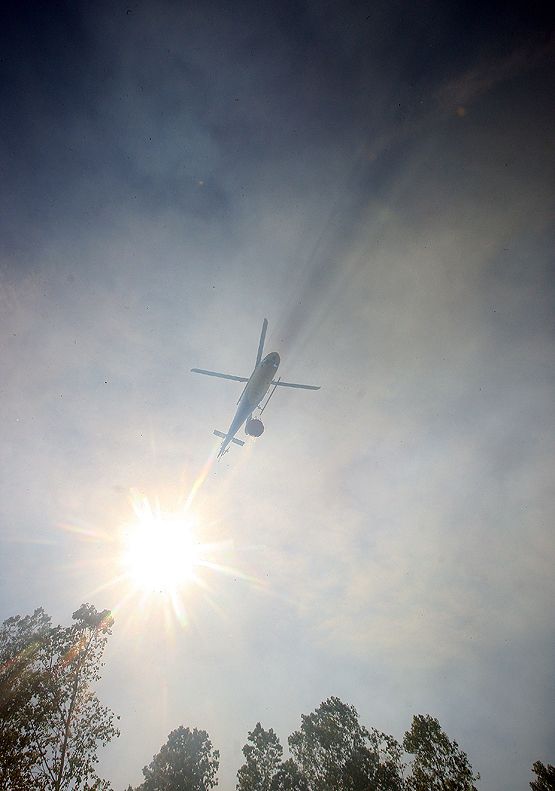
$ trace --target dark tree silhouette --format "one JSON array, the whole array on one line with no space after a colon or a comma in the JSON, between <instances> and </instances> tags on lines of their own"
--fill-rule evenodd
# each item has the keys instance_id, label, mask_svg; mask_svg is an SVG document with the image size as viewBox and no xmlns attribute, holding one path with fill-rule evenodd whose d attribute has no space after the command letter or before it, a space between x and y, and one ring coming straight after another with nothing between
<instances>
[{"instance_id":1,"label":"dark tree silhouette","mask_svg":"<svg viewBox=\"0 0 555 791\"><path fill-rule=\"evenodd\" d=\"M219 765L219 752L213 749L207 733L201 730L185 728L181 726L169 734L168 739L149 765L143 769L144 781L138 791L207 791L217 785L216 777Z\"/></svg>"},{"instance_id":2,"label":"dark tree silhouette","mask_svg":"<svg viewBox=\"0 0 555 791\"><path fill-rule=\"evenodd\" d=\"M549 764L546 767L541 761L536 761L533 765L532 770L537 776L535 780L530 782L530 787L535 791L555 791L555 767Z\"/></svg>"},{"instance_id":3,"label":"dark tree silhouette","mask_svg":"<svg viewBox=\"0 0 555 791\"><path fill-rule=\"evenodd\" d=\"M403 746L407 753L414 755L411 773L406 782L407 791L476 791L474 781L479 779L479 775L474 776L472 768L465 753L458 746L457 741L451 741L442 729L438 720L428 715L418 715L413 717L411 730L405 733Z\"/></svg>"},{"instance_id":4,"label":"dark tree silhouette","mask_svg":"<svg viewBox=\"0 0 555 791\"><path fill-rule=\"evenodd\" d=\"M289 737L289 747L294 760L306 780L309 791L328 791L332 788L336 791L365 791L369 788L379 791L401 791L402 781L401 748L394 738L374 730L370 731L359 723L358 714L355 708L344 703L337 696L325 700L311 715L302 715L301 728Z\"/></svg>"},{"instance_id":5,"label":"dark tree silhouette","mask_svg":"<svg viewBox=\"0 0 555 791\"><path fill-rule=\"evenodd\" d=\"M273 729L266 731L258 721L253 731L248 733L248 743L242 748L246 760L244 765L239 769L237 777L237 791L270 791L272 787L272 782L280 763L283 751L280 742Z\"/></svg>"},{"instance_id":6,"label":"dark tree silhouette","mask_svg":"<svg viewBox=\"0 0 555 791\"><path fill-rule=\"evenodd\" d=\"M272 780L271 791L309 791L308 784L299 768L292 759L288 759L279 766Z\"/></svg>"},{"instance_id":7,"label":"dark tree silhouette","mask_svg":"<svg viewBox=\"0 0 555 791\"><path fill-rule=\"evenodd\" d=\"M91 687L100 678L101 658L113 620L108 611L99 612L91 605L84 604L73 615L73 625L66 627L51 627L49 617L40 609L31 616L12 618L5 622L0 632L0 686L2 701L0 708L0 786L7 791L33 788L39 791L57 791L78 787L97 789L110 787L96 775L97 749L119 734L114 725L114 714L101 705Z\"/></svg>"}]
</instances>

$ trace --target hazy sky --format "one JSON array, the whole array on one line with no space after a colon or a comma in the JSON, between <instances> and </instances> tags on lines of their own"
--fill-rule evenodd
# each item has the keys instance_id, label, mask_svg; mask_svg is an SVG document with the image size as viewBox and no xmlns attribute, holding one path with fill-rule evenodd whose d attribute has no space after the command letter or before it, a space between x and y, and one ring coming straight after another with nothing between
<instances>
[{"instance_id":1,"label":"hazy sky","mask_svg":"<svg viewBox=\"0 0 555 791\"><path fill-rule=\"evenodd\" d=\"M3 17L0 95L0 300L1 354L0 529L2 618L42 606L63 624L84 600L116 611L116 624L108 648L100 697L121 716L122 737L103 752L101 769L118 790L141 780L141 770L177 725L205 728L221 753L220 788L232 791L247 732L259 721L277 731L283 743L306 714L332 693L355 705L366 724L402 737L414 713L432 713L468 753L484 791L527 789L533 760L554 761L555 745L553 472L555 468L554 419L554 27L531 4L251 2L145 2L17 3ZM215 544L213 561L233 571L202 571L205 587L191 585L181 595L186 617L177 618L161 593L140 601L120 574L122 525L133 520L130 491L137 490L169 512L177 508L197 484L193 512L199 541ZM279 391L265 414L264 437L213 462L214 429L227 430L242 385L189 374L194 366L250 375L263 316L269 319L267 350L281 353L283 378L322 385L320 392Z\"/></svg>"}]
</instances>

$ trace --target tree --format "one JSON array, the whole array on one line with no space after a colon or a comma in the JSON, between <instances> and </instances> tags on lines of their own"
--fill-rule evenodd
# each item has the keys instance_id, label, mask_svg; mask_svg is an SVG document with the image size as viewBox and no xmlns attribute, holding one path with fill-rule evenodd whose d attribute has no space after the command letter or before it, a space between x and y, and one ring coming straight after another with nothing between
<instances>
[{"instance_id":1,"label":"tree","mask_svg":"<svg viewBox=\"0 0 555 791\"><path fill-rule=\"evenodd\" d=\"M144 781L138 791L207 791L217 785L216 775L219 767L219 752L213 749L207 733L203 730L185 728L181 726L169 734L167 741L149 765L143 768Z\"/></svg>"},{"instance_id":2,"label":"tree","mask_svg":"<svg viewBox=\"0 0 555 791\"><path fill-rule=\"evenodd\" d=\"M100 703L91 686L100 678L101 659L113 620L108 610L98 613L93 606L84 604L73 615L73 625L66 627L51 627L49 617L40 609L31 616L12 618L5 622L1 630L0 647L2 662L0 669L0 687L2 694L0 737L6 749L1 751L0 768L1 787L9 791L32 788L38 791L59 791L85 786L90 789L109 788L96 774L97 748L106 744L119 733L114 724L114 714Z\"/></svg>"},{"instance_id":3,"label":"tree","mask_svg":"<svg viewBox=\"0 0 555 791\"><path fill-rule=\"evenodd\" d=\"M411 730L405 733L403 745L407 753L414 755L411 774L407 780L407 790L412 791L477 791L473 783L479 779L479 775L474 776L472 768L465 753L458 746L457 741L451 741L443 731L438 720L428 715L418 715L413 717Z\"/></svg>"},{"instance_id":4,"label":"tree","mask_svg":"<svg viewBox=\"0 0 555 791\"><path fill-rule=\"evenodd\" d=\"M372 788L376 791L402 791L405 787L403 776L404 766L402 762L402 748L398 741L393 737L372 728L368 733L369 750L373 756L372 779Z\"/></svg>"},{"instance_id":5,"label":"tree","mask_svg":"<svg viewBox=\"0 0 555 791\"><path fill-rule=\"evenodd\" d=\"M42 609L36 609L32 615L22 617L16 616L5 621L0 630L0 788L21 789L29 788L33 783L35 763L39 757L35 750L31 749L29 732L31 724L28 720L28 712L40 674L37 659L40 649L48 635L51 627L50 619Z\"/></svg>"},{"instance_id":6,"label":"tree","mask_svg":"<svg viewBox=\"0 0 555 791\"><path fill-rule=\"evenodd\" d=\"M246 761L238 771L237 791L270 791L272 780L280 763L283 751L278 738L273 729L266 731L258 721L253 731L248 733L248 743L242 748Z\"/></svg>"},{"instance_id":7,"label":"tree","mask_svg":"<svg viewBox=\"0 0 555 791\"><path fill-rule=\"evenodd\" d=\"M541 761L536 761L533 765L532 770L537 776L536 780L530 782L530 787L535 791L555 791L555 767L549 764L546 767Z\"/></svg>"},{"instance_id":8,"label":"tree","mask_svg":"<svg viewBox=\"0 0 555 791\"><path fill-rule=\"evenodd\" d=\"M366 791L370 787L378 791L396 791L402 787L401 749L395 739L375 731L371 732L361 725L355 708L344 703L335 696L324 701L310 716L302 715L301 728L289 737L289 744L292 755L307 783L309 791L327 791L332 788L336 791Z\"/></svg>"},{"instance_id":9,"label":"tree","mask_svg":"<svg viewBox=\"0 0 555 791\"><path fill-rule=\"evenodd\" d=\"M309 791L308 784L299 768L292 759L289 759L279 765L273 777L271 785L271 791Z\"/></svg>"}]
</instances>

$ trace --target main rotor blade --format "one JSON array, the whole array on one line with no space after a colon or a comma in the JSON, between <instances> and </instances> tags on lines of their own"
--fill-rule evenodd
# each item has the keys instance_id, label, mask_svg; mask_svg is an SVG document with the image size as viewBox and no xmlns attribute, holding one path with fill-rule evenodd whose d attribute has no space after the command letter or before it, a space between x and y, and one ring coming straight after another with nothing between
<instances>
[{"instance_id":1,"label":"main rotor blade","mask_svg":"<svg viewBox=\"0 0 555 791\"><path fill-rule=\"evenodd\" d=\"M301 389L312 390L317 390L321 389L320 386L314 386L302 384L292 383L286 382L281 380L273 381L272 382L275 386L288 387Z\"/></svg>"},{"instance_id":2,"label":"main rotor blade","mask_svg":"<svg viewBox=\"0 0 555 791\"><path fill-rule=\"evenodd\" d=\"M258 365L262 358L263 351L264 345L268 324L267 318L264 318L263 323L257 354L255 367Z\"/></svg>"},{"instance_id":3,"label":"main rotor blade","mask_svg":"<svg viewBox=\"0 0 555 791\"><path fill-rule=\"evenodd\" d=\"M194 369L189 369L193 372L225 379L242 382L249 382L248 378L216 372L202 369L192 368Z\"/></svg>"}]
</instances>

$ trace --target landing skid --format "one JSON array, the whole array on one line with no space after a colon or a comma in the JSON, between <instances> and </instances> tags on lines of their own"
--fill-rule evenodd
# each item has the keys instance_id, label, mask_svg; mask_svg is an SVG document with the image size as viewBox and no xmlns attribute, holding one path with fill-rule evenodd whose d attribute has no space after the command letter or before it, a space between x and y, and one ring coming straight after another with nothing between
<instances>
[{"instance_id":1,"label":"landing skid","mask_svg":"<svg viewBox=\"0 0 555 791\"><path fill-rule=\"evenodd\" d=\"M281 378L280 376L276 382L265 403L262 408L261 406L257 407L260 409L259 417L261 416L268 404L276 390Z\"/></svg>"}]
</instances>

